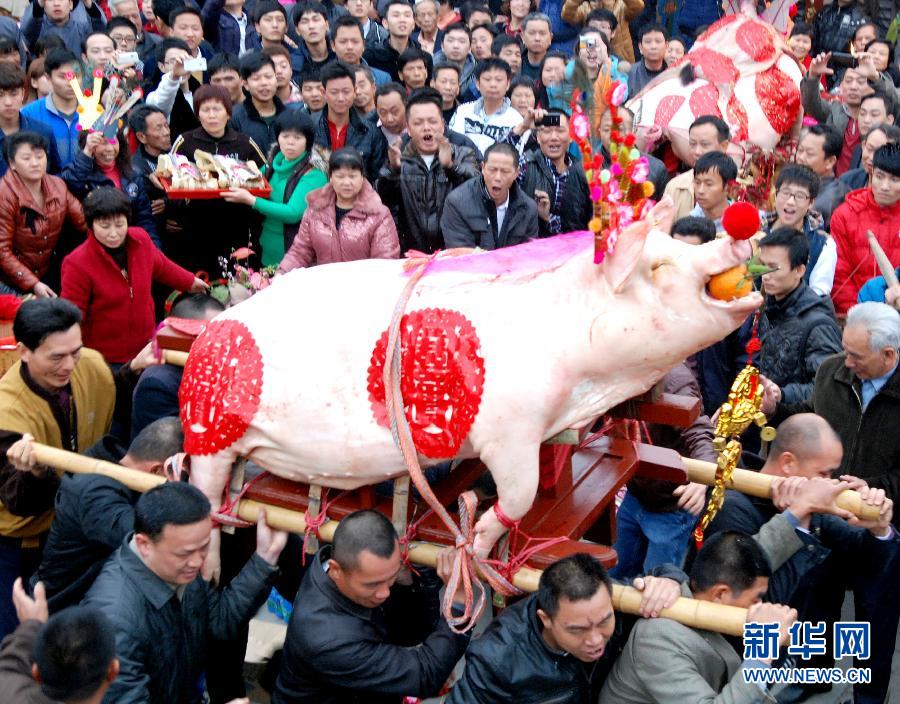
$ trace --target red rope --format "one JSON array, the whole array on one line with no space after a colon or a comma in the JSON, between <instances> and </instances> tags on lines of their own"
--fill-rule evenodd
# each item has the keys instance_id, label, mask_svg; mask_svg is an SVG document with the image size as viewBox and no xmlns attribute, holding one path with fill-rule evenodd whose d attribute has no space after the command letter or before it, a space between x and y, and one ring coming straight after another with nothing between
<instances>
[{"instance_id":1,"label":"red rope","mask_svg":"<svg viewBox=\"0 0 900 704\"><path fill-rule=\"evenodd\" d=\"M269 471L263 471L244 485L236 496L232 499L227 497L228 490L226 487L226 497L221 506L215 511L211 515L214 525L228 525L238 527L250 527L255 524L236 517L235 512L239 503L250 488L263 478L269 476Z\"/></svg>"},{"instance_id":2,"label":"red rope","mask_svg":"<svg viewBox=\"0 0 900 704\"><path fill-rule=\"evenodd\" d=\"M415 538L422 523L432 515L433 510L429 508L421 517L408 524L404 535L400 537L399 541L401 552L401 558L405 566L412 572L418 576L420 574L412 564L409 558L409 553L410 545Z\"/></svg>"},{"instance_id":3,"label":"red rope","mask_svg":"<svg viewBox=\"0 0 900 704\"><path fill-rule=\"evenodd\" d=\"M327 512L331 505L344 496L347 492L342 492L338 494L331 500L327 499L329 488L324 486L320 504L320 508L316 515L311 515L308 509L305 516L306 529L305 527L302 549L302 564L305 568L306 562L308 540L313 535L320 540L320 528L328 521Z\"/></svg>"}]
</instances>

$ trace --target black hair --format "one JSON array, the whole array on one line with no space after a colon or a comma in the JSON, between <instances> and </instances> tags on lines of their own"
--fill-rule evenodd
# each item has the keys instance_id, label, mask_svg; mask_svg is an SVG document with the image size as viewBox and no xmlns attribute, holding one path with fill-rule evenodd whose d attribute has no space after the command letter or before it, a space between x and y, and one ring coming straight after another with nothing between
<instances>
[{"instance_id":1,"label":"black hair","mask_svg":"<svg viewBox=\"0 0 900 704\"><path fill-rule=\"evenodd\" d=\"M465 33L470 40L471 38L471 31L465 23L460 21L452 23L445 28L443 32L444 36L448 35L451 31L461 31Z\"/></svg>"},{"instance_id":2,"label":"black hair","mask_svg":"<svg viewBox=\"0 0 900 704\"><path fill-rule=\"evenodd\" d=\"M121 128L116 135L119 149L114 162L121 175L128 177L132 176L133 170L130 151L128 147L128 142ZM77 141L79 146L83 149L90 133L88 130L83 130L78 133Z\"/></svg>"},{"instance_id":3,"label":"black hair","mask_svg":"<svg viewBox=\"0 0 900 704\"><path fill-rule=\"evenodd\" d=\"M330 62L320 69L320 81L326 88L329 81L345 78L349 78L355 87L355 72L353 68L344 62L336 60Z\"/></svg>"},{"instance_id":4,"label":"black hair","mask_svg":"<svg viewBox=\"0 0 900 704\"><path fill-rule=\"evenodd\" d=\"M106 38L109 38L112 43L114 48L116 47L115 41L111 39L105 27L103 31L93 31L86 36L84 38L81 43L81 50L82 54L86 54L87 48L87 44L90 38L97 36L102 36Z\"/></svg>"},{"instance_id":5,"label":"black hair","mask_svg":"<svg viewBox=\"0 0 900 704\"><path fill-rule=\"evenodd\" d=\"M286 9L276 0L259 0L253 9L252 16L252 21L258 24L263 16L272 12L280 12L287 23L288 17Z\"/></svg>"},{"instance_id":6,"label":"black hair","mask_svg":"<svg viewBox=\"0 0 900 704\"><path fill-rule=\"evenodd\" d=\"M541 78L545 64L549 60L562 60L566 66L570 57L564 52L556 50L549 50L545 55L540 64L538 72L538 81L542 86L543 82Z\"/></svg>"},{"instance_id":7,"label":"black hair","mask_svg":"<svg viewBox=\"0 0 900 704\"><path fill-rule=\"evenodd\" d=\"M789 36L791 37L800 35L801 36L807 36L811 38L814 36L814 31L812 25L801 21L799 21L794 23Z\"/></svg>"},{"instance_id":8,"label":"black hair","mask_svg":"<svg viewBox=\"0 0 900 704\"><path fill-rule=\"evenodd\" d=\"M155 16L169 27L172 26L169 22L171 13L175 10L184 6L183 0L155 0L153 3L153 11Z\"/></svg>"},{"instance_id":9,"label":"black hair","mask_svg":"<svg viewBox=\"0 0 900 704\"><path fill-rule=\"evenodd\" d=\"M322 3L312 0L295 4L291 12L291 20L294 26L298 25L301 19L303 14L312 13L319 14L328 22L329 16L328 9Z\"/></svg>"},{"instance_id":10,"label":"black hair","mask_svg":"<svg viewBox=\"0 0 900 704\"><path fill-rule=\"evenodd\" d=\"M507 93L507 97L510 97L516 88L525 87L530 89L537 100L537 92L535 88L534 79L526 75L521 74L516 76L511 80L509 89Z\"/></svg>"},{"instance_id":11,"label":"black hair","mask_svg":"<svg viewBox=\"0 0 900 704\"><path fill-rule=\"evenodd\" d=\"M522 19L521 29L524 33L528 24L533 21L539 21L544 22L548 25L548 30L552 33L553 30L551 18L546 13L539 11L532 11Z\"/></svg>"},{"instance_id":12,"label":"black hair","mask_svg":"<svg viewBox=\"0 0 900 704\"><path fill-rule=\"evenodd\" d=\"M199 489L190 484L177 482L166 482L152 488L140 497L135 507L134 525L135 533L146 535L150 540L155 541L161 536L166 525L180 526L193 524L208 518L211 508L208 500Z\"/></svg>"},{"instance_id":13,"label":"black hair","mask_svg":"<svg viewBox=\"0 0 900 704\"><path fill-rule=\"evenodd\" d=\"M876 44L880 44L885 45L888 49L889 53L888 60L888 67L893 66L894 58L894 48L893 44L884 39L876 38L869 42L865 47L865 52L869 52L870 48L871 47Z\"/></svg>"},{"instance_id":14,"label":"black hair","mask_svg":"<svg viewBox=\"0 0 900 704\"><path fill-rule=\"evenodd\" d=\"M157 114L166 117L165 111L155 106L147 104L140 104L131 111L128 117L128 126L132 134L140 132L146 132L147 126L147 119L150 115Z\"/></svg>"},{"instance_id":15,"label":"black hair","mask_svg":"<svg viewBox=\"0 0 900 704\"><path fill-rule=\"evenodd\" d=\"M653 33L661 33L666 41L668 40L668 35L664 27L660 23L652 22L643 26L638 33L638 43L648 34Z\"/></svg>"},{"instance_id":16,"label":"black hair","mask_svg":"<svg viewBox=\"0 0 900 704\"><path fill-rule=\"evenodd\" d=\"M108 20L105 28L105 32L108 36L113 29L119 28L128 29L137 37L137 30L132 22L127 18L119 16L115 16Z\"/></svg>"},{"instance_id":17,"label":"black hair","mask_svg":"<svg viewBox=\"0 0 900 704\"><path fill-rule=\"evenodd\" d=\"M386 18L389 11L392 6L397 5L402 5L408 8L414 12L414 8L412 4L407 0L389 0L384 6L384 17Z\"/></svg>"},{"instance_id":18,"label":"black hair","mask_svg":"<svg viewBox=\"0 0 900 704\"><path fill-rule=\"evenodd\" d=\"M202 25L202 14L198 9L190 5L183 5L172 10L168 15L167 27L173 28L178 17L188 14L195 16L201 21L201 27ZM154 13L157 7L154 4Z\"/></svg>"},{"instance_id":19,"label":"black hair","mask_svg":"<svg viewBox=\"0 0 900 704\"><path fill-rule=\"evenodd\" d=\"M585 20L584 26L587 27L592 21L609 22L612 31L615 32L619 24L618 20L613 12L603 7L593 9L589 12Z\"/></svg>"},{"instance_id":20,"label":"black hair","mask_svg":"<svg viewBox=\"0 0 900 704\"><path fill-rule=\"evenodd\" d=\"M712 171L716 172L722 179L726 185L730 182L737 178L737 167L732 158L723 152L713 151L704 154L698 159L694 167L694 172L695 176Z\"/></svg>"},{"instance_id":21,"label":"black hair","mask_svg":"<svg viewBox=\"0 0 900 704\"><path fill-rule=\"evenodd\" d=\"M434 67L434 77L436 78L439 71L448 69L456 72L458 80L460 78L461 74L460 68L455 63L448 61L443 61L437 63Z\"/></svg>"},{"instance_id":22,"label":"black hair","mask_svg":"<svg viewBox=\"0 0 900 704\"><path fill-rule=\"evenodd\" d=\"M519 154L515 147L508 143L504 142L495 142L486 149L484 153L484 162L486 162L491 154L497 153L509 156L513 158L515 166L518 167L519 161Z\"/></svg>"},{"instance_id":23,"label":"black hair","mask_svg":"<svg viewBox=\"0 0 900 704\"><path fill-rule=\"evenodd\" d=\"M477 82L486 71L496 70L503 71L506 75L509 81L512 77L512 71L508 63L504 60L497 57L492 56L481 61L476 65L474 73Z\"/></svg>"},{"instance_id":24,"label":"black hair","mask_svg":"<svg viewBox=\"0 0 900 704\"><path fill-rule=\"evenodd\" d=\"M127 453L133 460L148 462L162 462L183 450L184 434L180 419L176 416L160 418L145 426L130 443Z\"/></svg>"},{"instance_id":25,"label":"black hair","mask_svg":"<svg viewBox=\"0 0 900 704\"><path fill-rule=\"evenodd\" d=\"M246 80L265 67L268 66L275 70L274 62L271 57L259 51L254 51L244 55L240 60L240 74L242 79Z\"/></svg>"},{"instance_id":26,"label":"black hair","mask_svg":"<svg viewBox=\"0 0 900 704\"><path fill-rule=\"evenodd\" d=\"M37 298L23 302L16 314L13 324L13 333L16 340L32 351L36 350L45 340L49 336L53 334L66 331L82 321L82 315L78 307L66 299L58 298Z\"/></svg>"},{"instance_id":27,"label":"black hair","mask_svg":"<svg viewBox=\"0 0 900 704\"><path fill-rule=\"evenodd\" d=\"M702 115L692 122L689 128L689 131L697 127L705 125L710 125L714 126L717 132L719 142L728 141L731 136L730 129L722 118L714 115Z\"/></svg>"},{"instance_id":28,"label":"black hair","mask_svg":"<svg viewBox=\"0 0 900 704\"><path fill-rule=\"evenodd\" d=\"M331 153L328 165L329 169L329 173L333 173L336 169L345 168L355 170L365 174L365 165L362 154L355 147L344 147Z\"/></svg>"},{"instance_id":29,"label":"black hair","mask_svg":"<svg viewBox=\"0 0 900 704\"><path fill-rule=\"evenodd\" d=\"M823 137L823 150L826 157L832 157L839 158L841 152L843 147L843 139L840 133L829 125L817 124L806 128L807 134Z\"/></svg>"},{"instance_id":30,"label":"black hair","mask_svg":"<svg viewBox=\"0 0 900 704\"><path fill-rule=\"evenodd\" d=\"M48 53L45 58L44 66L46 75L50 75L54 71L67 64L71 64L76 67L80 67L80 61L73 52L66 48L53 48Z\"/></svg>"},{"instance_id":31,"label":"black hair","mask_svg":"<svg viewBox=\"0 0 900 704\"><path fill-rule=\"evenodd\" d=\"M819 195L820 180L816 173L806 166L800 164L790 163L784 165L780 171L776 179L776 191L786 184L795 184L807 189L811 200L813 200Z\"/></svg>"},{"instance_id":32,"label":"black hair","mask_svg":"<svg viewBox=\"0 0 900 704\"><path fill-rule=\"evenodd\" d=\"M66 48L66 45L62 38L54 34L46 34L41 36L40 36L34 45L33 54L34 57L40 57L44 56L52 50L58 48Z\"/></svg>"},{"instance_id":33,"label":"black hair","mask_svg":"<svg viewBox=\"0 0 900 704\"><path fill-rule=\"evenodd\" d=\"M49 144L47 139L42 135L38 133L27 131L18 131L6 137L5 142L4 150L7 163L11 163L20 147L24 145L28 145L36 149L42 149L45 153L49 155Z\"/></svg>"},{"instance_id":34,"label":"black hair","mask_svg":"<svg viewBox=\"0 0 900 704\"><path fill-rule=\"evenodd\" d=\"M865 102L874 99L878 99L882 101L884 106L887 117L895 114L896 105L893 97L879 86L873 88L872 92L864 96L860 100L860 107L864 101Z\"/></svg>"},{"instance_id":35,"label":"black hair","mask_svg":"<svg viewBox=\"0 0 900 704\"><path fill-rule=\"evenodd\" d=\"M433 69L433 60L430 54L418 48L410 46L399 55L396 61L397 70L399 74L408 63L414 62L420 60L422 61L426 70L426 83L431 80Z\"/></svg>"},{"instance_id":36,"label":"black hair","mask_svg":"<svg viewBox=\"0 0 900 704\"><path fill-rule=\"evenodd\" d=\"M518 49L520 54L524 52L524 46L521 39L517 36L502 33L495 37L491 46L492 55L499 56L501 50L507 46L514 46Z\"/></svg>"},{"instance_id":37,"label":"black hair","mask_svg":"<svg viewBox=\"0 0 900 704\"><path fill-rule=\"evenodd\" d=\"M875 151L873 158L873 169L879 169L895 177L900 177L900 144L896 143L890 143L884 145Z\"/></svg>"},{"instance_id":38,"label":"black hair","mask_svg":"<svg viewBox=\"0 0 900 704\"><path fill-rule=\"evenodd\" d=\"M335 20L331 27L331 40L334 41L340 28L347 27L353 27L357 29L365 42L365 36L362 24L361 24L357 18L349 15L342 15Z\"/></svg>"},{"instance_id":39,"label":"black hair","mask_svg":"<svg viewBox=\"0 0 900 704\"><path fill-rule=\"evenodd\" d=\"M757 579L771 577L772 570L764 551L750 535L732 531L725 531L716 534L705 540L702 548L698 553L690 571L690 586L694 594L706 591L717 584L726 584L736 596L751 587Z\"/></svg>"},{"instance_id":40,"label":"black hair","mask_svg":"<svg viewBox=\"0 0 900 704\"><path fill-rule=\"evenodd\" d=\"M274 132L276 139L282 132L297 132L303 135L306 140L308 150L312 148L314 142L315 132L315 127L311 118L307 114L300 110L285 110L274 120Z\"/></svg>"},{"instance_id":41,"label":"black hair","mask_svg":"<svg viewBox=\"0 0 900 704\"><path fill-rule=\"evenodd\" d=\"M360 554L365 550L382 559L390 558L398 548L398 537L392 523L378 511L367 509L352 513L340 521L333 537L333 558L344 571L352 571L358 566Z\"/></svg>"},{"instance_id":42,"label":"black hair","mask_svg":"<svg viewBox=\"0 0 900 704\"><path fill-rule=\"evenodd\" d=\"M471 28L470 37L476 30L481 29L486 30L492 37L492 43L494 38L496 38L498 34L496 29L493 25L487 24L478 24Z\"/></svg>"},{"instance_id":43,"label":"black hair","mask_svg":"<svg viewBox=\"0 0 900 704\"><path fill-rule=\"evenodd\" d=\"M777 227L759 241L758 246L763 247L779 246L784 247L788 250L791 269L795 269L802 265L808 265L810 252L809 241L804 233L791 227Z\"/></svg>"},{"instance_id":44,"label":"black hair","mask_svg":"<svg viewBox=\"0 0 900 704\"><path fill-rule=\"evenodd\" d=\"M430 104L435 105L443 115L443 102L440 93L432 87L426 86L412 91L406 101L406 115L408 116L412 107L416 105L423 105Z\"/></svg>"},{"instance_id":45,"label":"black hair","mask_svg":"<svg viewBox=\"0 0 900 704\"><path fill-rule=\"evenodd\" d=\"M208 62L207 67L207 71L210 78L216 74L227 70L232 71L240 75L240 61L236 55L228 53L221 52L215 54Z\"/></svg>"},{"instance_id":46,"label":"black hair","mask_svg":"<svg viewBox=\"0 0 900 704\"><path fill-rule=\"evenodd\" d=\"M493 21L493 14L488 6L472 2L462 3L461 12L463 20L467 25L470 20L472 15L478 12L487 14L491 17L491 21ZM481 27L485 25L477 25Z\"/></svg>"},{"instance_id":47,"label":"black hair","mask_svg":"<svg viewBox=\"0 0 900 704\"><path fill-rule=\"evenodd\" d=\"M867 134L863 137L863 141L867 140L869 135L877 131L882 132L890 143L896 143L900 144L900 127L890 123L880 123L880 124L873 126Z\"/></svg>"},{"instance_id":48,"label":"black hair","mask_svg":"<svg viewBox=\"0 0 900 704\"><path fill-rule=\"evenodd\" d=\"M190 52L190 48L184 40L174 37L169 37L159 42L154 49L154 53L157 63L164 65L166 54L169 50L175 48L181 49L187 52Z\"/></svg>"},{"instance_id":49,"label":"black hair","mask_svg":"<svg viewBox=\"0 0 900 704\"><path fill-rule=\"evenodd\" d=\"M393 81L377 86L375 93L375 97L376 103L378 98L392 93L396 93L400 95L402 101L405 106L406 100L406 91L403 85Z\"/></svg>"},{"instance_id":50,"label":"black hair","mask_svg":"<svg viewBox=\"0 0 900 704\"><path fill-rule=\"evenodd\" d=\"M556 562L544 570L539 581L537 596L537 606L552 619L559 611L560 600L565 599L572 602L591 600L604 587L612 597L612 582L606 570L598 560L586 553L576 553Z\"/></svg>"},{"instance_id":51,"label":"black hair","mask_svg":"<svg viewBox=\"0 0 900 704\"><path fill-rule=\"evenodd\" d=\"M321 83L321 72L319 68L314 66L305 66L300 74L298 82L298 87L302 87L303 84L308 82Z\"/></svg>"},{"instance_id":52,"label":"black hair","mask_svg":"<svg viewBox=\"0 0 900 704\"><path fill-rule=\"evenodd\" d=\"M115 634L113 626L105 614L97 608L86 606L73 606L53 615L39 630L33 646L32 656L41 677L40 689L47 698L56 701L83 701L94 695L102 685L115 658Z\"/></svg>"},{"instance_id":53,"label":"black hair","mask_svg":"<svg viewBox=\"0 0 900 704\"><path fill-rule=\"evenodd\" d=\"M132 215L132 205L130 197L119 189L107 186L94 189L85 198L83 204L85 220L88 226L92 227L95 220L121 215L130 220Z\"/></svg>"},{"instance_id":54,"label":"black hair","mask_svg":"<svg viewBox=\"0 0 900 704\"><path fill-rule=\"evenodd\" d=\"M876 38L878 36L879 32L877 24L874 21L866 19L854 29L851 41L856 38L856 36L861 28L869 26L875 29Z\"/></svg>"},{"instance_id":55,"label":"black hair","mask_svg":"<svg viewBox=\"0 0 900 704\"><path fill-rule=\"evenodd\" d=\"M684 236L696 236L704 243L713 241L716 237L716 231L715 224L706 217L686 216L676 220L672 227L670 234L673 236L677 235Z\"/></svg>"},{"instance_id":56,"label":"black hair","mask_svg":"<svg viewBox=\"0 0 900 704\"><path fill-rule=\"evenodd\" d=\"M18 65L3 61L0 65L0 91L9 91L19 89L24 90L26 79L25 73Z\"/></svg>"},{"instance_id":57,"label":"black hair","mask_svg":"<svg viewBox=\"0 0 900 704\"><path fill-rule=\"evenodd\" d=\"M185 292L176 297L174 301L169 315L172 317L196 320L205 320L209 311L221 312L225 310L224 305L219 301L207 293L191 293Z\"/></svg>"}]
</instances>

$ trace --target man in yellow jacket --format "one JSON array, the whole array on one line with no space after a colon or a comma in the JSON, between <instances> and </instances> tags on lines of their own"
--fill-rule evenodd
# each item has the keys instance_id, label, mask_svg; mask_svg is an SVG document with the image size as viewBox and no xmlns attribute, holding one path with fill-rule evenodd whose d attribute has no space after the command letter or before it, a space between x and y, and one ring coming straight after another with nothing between
<instances>
[{"instance_id":1,"label":"man in yellow jacket","mask_svg":"<svg viewBox=\"0 0 900 704\"><path fill-rule=\"evenodd\" d=\"M48 531L53 518L53 500L60 480L56 473L36 464L32 455L32 441L75 452L82 452L99 440L110 429L116 400L116 387L111 369L97 351L83 348L80 328L81 314L73 304L61 298L27 300L19 309L13 327L20 359L0 380L0 446L8 448L7 461L0 463L0 639L14 630L17 622L11 599L13 581L20 576L26 578L39 564L41 543ZM131 372L147 365L146 354L130 363Z\"/></svg>"}]
</instances>

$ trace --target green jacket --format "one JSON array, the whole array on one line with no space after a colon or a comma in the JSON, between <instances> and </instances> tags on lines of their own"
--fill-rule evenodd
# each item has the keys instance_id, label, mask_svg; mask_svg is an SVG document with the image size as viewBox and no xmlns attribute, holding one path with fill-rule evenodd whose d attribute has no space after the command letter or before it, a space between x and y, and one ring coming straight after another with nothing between
<instances>
[{"instance_id":1,"label":"green jacket","mask_svg":"<svg viewBox=\"0 0 900 704\"><path fill-rule=\"evenodd\" d=\"M288 161L279 150L266 169L266 175L273 190L268 198L256 198L253 208L265 216L261 235L262 261L264 266L278 265L285 254L287 238L293 239L306 208L306 198L309 192L327 184L327 178L323 172L318 169L310 167L305 153L296 159Z\"/></svg>"}]
</instances>

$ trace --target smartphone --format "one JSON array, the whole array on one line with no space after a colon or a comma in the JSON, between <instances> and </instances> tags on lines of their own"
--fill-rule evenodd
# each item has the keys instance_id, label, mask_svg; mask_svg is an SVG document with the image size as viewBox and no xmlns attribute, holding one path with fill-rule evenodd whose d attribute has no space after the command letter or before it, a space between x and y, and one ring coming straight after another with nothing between
<instances>
[{"instance_id":1,"label":"smartphone","mask_svg":"<svg viewBox=\"0 0 900 704\"><path fill-rule=\"evenodd\" d=\"M139 56L137 52L122 52L117 55L116 64L119 67L126 67L133 66L139 62Z\"/></svg>"},{"instance_id":2,"label":"smartphone","mask_svg":"<svg viewBox=\"0 0 900 704\"><path fill-rule=\"evenodd\" d=\"M856 68L858 65L858 59L849 53L841 52L833 52L831 56L830 63L836 66L846 68Z\"/></svg>"},{"instance_id":3,"label":"smartphone","mask_svg":"<svg viewBox=\"0 0 900 704\"><path fill-rule=\"evenodd\" d=\"M558 127L561 123L561 118L560 114L556 113L551 113L545 115L537 124L537 126Z\"/></svg>"},{"instance_id":4,"label":"smartphone","mask_svg":"<svg viewBox=\"0 0 900 704\"><path fill-rule=\"evenodd\" d=\"M199 58L193 58L185 60L183 64L184 71L193 72L207 71L207 62L205 58L201 57Z\"/></svg>"}]
</instances>

